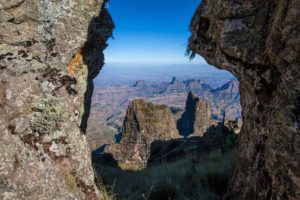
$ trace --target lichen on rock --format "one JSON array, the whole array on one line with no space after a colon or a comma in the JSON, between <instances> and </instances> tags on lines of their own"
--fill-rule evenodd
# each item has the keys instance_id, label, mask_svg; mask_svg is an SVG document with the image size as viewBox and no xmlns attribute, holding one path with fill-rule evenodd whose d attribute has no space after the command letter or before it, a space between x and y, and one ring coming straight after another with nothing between
<instances>
[{"instance_id":1,"label":"lichen on rock","mask_svg":"<svg viewBox=\"0 0 300 200\"><path fill-rule=\"evenodd\" d=\"M38 101L33 103L32 108L32 109L35 113L32 119L31 120L31 125L33 129L41 134L48 134L54 132L54 130L58 125L58 123L63 121L64 119L64 112L63 104L60 99L57 98L53 96L46 96L46 97Z\"/></svg>"},{"instance_id":2,"label":"lichen on rock","mask_svg":"<svg viewBox=\"0 0 300 200\"><path fill-rule=\"evenodd\" d=\"M92 92L92 80L98 73L105 61L102 52L107 45L106 41L112 34L113 24L112 20L105 8L102 0L98 3L93 0L81 1L20 0L10 1L0 1L0 116L0 198L15 199L103 199L94 182L94 176L90 158L90 151L85 137L79 127L83 120L82 116L85 110L81 110L87 100L85 96L86 91ZM72 59L73 54L84 48L82 56L82 68L72 78L68 71L68 61Z\"/></svg>"}]
</instances>

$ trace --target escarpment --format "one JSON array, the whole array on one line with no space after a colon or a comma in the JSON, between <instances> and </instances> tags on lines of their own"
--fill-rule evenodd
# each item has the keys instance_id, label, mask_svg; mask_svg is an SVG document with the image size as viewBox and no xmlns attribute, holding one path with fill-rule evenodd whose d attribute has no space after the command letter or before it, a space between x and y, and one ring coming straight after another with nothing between
<instances>
[{"instance_id":1,"label":"escarpment","mask_svg":"<svg viewBox=\"0 0 300 200\"><path fill-rule=\"evenodd\" d=\"M13 1L1 0L0 5L0 106L0 198L7 199L102 199L102 195L95 186L93 171L90 159L90 151L85 137L82 133L85 128L84 124L88 115L89 101L89 96L93 89L92 80L98 73L103 63L103 56L102 52L106 46L106 41L112 35L113 23L111 18L105 9L103 1L98 2L93 0L81 1L59 1L39 0Z\"/></svg>"},{"instance_id":2,"label":"escarpment","mask_svg":"<svg viewBox=\"0 0 300 200\"><path fill-rule=\"evenodd\" d=\"M153 141L160 140L168 140L180 137L176 128L176 124L169 107L165 105L158 105L139 99L141 100L135 100L129 105L127 110L126 115L123 126L122 137L120 144L108 146L107 148L107 152L112 152L114 156L119 163L125 167L131 165L142 166L140 167L146 166L148 160L150 155L151 145Z\"/></svg>"},{"instance_id":3,"label":"escarpment","mask_svg":"<svg viewBox=\"0 0 300 200\"><path fill-rule=\"evenodd\" d=\"M240 81L241 102L243 123L240 134L239 149L239 155L230 186L225 199L300 199L300 158L300 133L299 128L300 110L300 37L300 1L296 0L284 1L273 0L267 1L250 0L236 1L202 1L191 22L191 30L192 34L189 40L189 47L192 52L204 56L207 61L219 68L232 72Z\"/></svg>"}]
</instances>

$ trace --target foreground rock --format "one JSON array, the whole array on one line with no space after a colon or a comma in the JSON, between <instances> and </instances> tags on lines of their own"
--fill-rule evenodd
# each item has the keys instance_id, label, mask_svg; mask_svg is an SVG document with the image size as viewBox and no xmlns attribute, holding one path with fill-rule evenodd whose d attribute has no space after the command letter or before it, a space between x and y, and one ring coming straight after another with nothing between
<instances>
[{"instance_id":1,"label":"foreground rock","mask_svg":"<svg viewBox=\"0 0 300 200\"><path fill-rule=\"evenodd\" d=\"M169 107L164 105L156 105L152 103L141 100L134 100L128 107L126 115L123 126L122 137L120 144L115 145L111 145L106 148L106 152L111 152L119 163L125 167L127 166L131 167L132 165L141 166L145 166L150 155L151 143L156 140L167 140L172 139L180 137L176 128L176 124Z\"/></svg>"},{"instance_id":2,"label":"foreground rock","mask_svg":"<svg viewBox=\"0 0 300 200\"><path fill-rule=\"evenodd\" d=\"M106 40L110 37L113 26L111 19L102 4L92 0L82 1L35 1L31 0L21 1L13 1L1 0L0 5L0 142L0 199L102 199L102 195L95 186L93 171L90 160L90 151L85 137L82 133L88 113L88 98L92 90L92 78L97 75L103 63L103 54L101 53L106 46Z\"/></svg>"},{"instance_id":3,"label":"foreground rock","mask_svg":"<svg viewBox=\"0 0 300 200\"><path fill-rule=\"evenodd\" d=\"M299 110L300 104L300 21L300 0L284 1L273 0L267 1L252 0L234 1L214 1L202 1L202 5L198 8L191 22L191 35L189 43L190 48L193 52L192 56L197 53L205 57L208 62L220 68L228 70L234 74L240 82L241 102L243 113L243 125L240 133L239 154L233 177L227 194L226 199L300 199L300 145L300 132L299 128L300 114Z\"/></svg>"},{"instance_id":4,"label":"foreground rock","mask_svg":"<svg viewBox=\"0 0 300 200\"><path fill-rule=\"evenodd\" d=\"M177 127L178 129L180 134L186 137L190 135L197 136L203 136L203 133L205 133L209 127L213 125L214 123L210 116L212 116L210 104L204 100L200 100L194 93L190 92L189 92L186 103L186 107L185 111L182 116L177 122Z\"/></svg>"}]
</instances>

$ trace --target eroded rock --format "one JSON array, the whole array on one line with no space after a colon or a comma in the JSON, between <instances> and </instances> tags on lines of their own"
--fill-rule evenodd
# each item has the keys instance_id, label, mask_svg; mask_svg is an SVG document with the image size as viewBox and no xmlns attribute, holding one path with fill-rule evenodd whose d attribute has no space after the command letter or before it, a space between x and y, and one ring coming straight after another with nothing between
<instances>
[{"instance_id":1,"label":"eroded rock","mask_svg":"<svg viewBox=\"0 0 300 200\"><path fill-rule=\"evenodd\" d=\"M300 4L299 0L283 1L274 0L266 1L253 0L233 1L202 1L191 22L191 30L192 34L189 41L189 46L193 53L197 53L203 56L209 63L233 73L240 80L240 86L243 123L240 134L240 151L234 173L226 199L300 199L299 177L300 159L300 137L299 124L300 114L299 110L300 104L300 62L299 58L300 50Z\"/></svg>"},{"instance_id":2,"label":"eroded rock","mask_svg":"<svg viewBox=\"0 0 300 200\"><path fill-rule=\"evenodd\" d=\"M209 103L203 100L200 100L194 93L190 92L189 92L186 103L186 106L185 111L182 116L177 122L177 127L181 135L185 136L186 137L191 135L196 136L202 136L206 132L208 128L214 124L213 120L211 119L212 115L211 111L211 107Z\"/></svg>"},{"instance_id":3,"label":"eroded rock","mask_svg":"<svg viewBox=\"0 0 300 200\"><path fill-rule=\"evenodd\" d=\"M106 148L106 153L112 153L121 166L125 168L137 167L142 167L146 166L148 160L150 155L152 141L160 140L164 141L180 137L176 128L176 124L169 107L164 105L157 105L150 102L146 102L145 100L134 100L128 107L126 115L123 126L122 137L120 144L115 145L111 145Z\"/></svg>"},{"instance_id":4,"label":"eroded rock","mask_svg":"<svg viewBox=\"0 0 300 200\"><path fill-rule=\"evenodd\" d=\"M102 2L91 0L84 1L16 0L12 1L2 0L0 3L0 106L0 198L7 199L103 199L102 195L98 190L94 182L94 176L90 158L90 151L85 137L79 127L84 120L83 115L88 112L82 105L88 101L85 97L87 91L92 91L92 78L97 75L103 64L103 49L107 46L106 41L112 35L113 23ZM73 78L68 71L68 62L76 52L80 52L84 55L82 66L76 68Z\"/></svg>"}]
</instances>

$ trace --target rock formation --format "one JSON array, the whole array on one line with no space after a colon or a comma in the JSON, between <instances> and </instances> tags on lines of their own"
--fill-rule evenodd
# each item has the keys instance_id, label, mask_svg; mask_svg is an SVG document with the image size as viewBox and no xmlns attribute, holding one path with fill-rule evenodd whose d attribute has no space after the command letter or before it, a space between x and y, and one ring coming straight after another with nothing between
<instances>
[{"instance_id":1,"label":"rock formation","mask_svg":"<svg viewBox=\"0 0 300 200\"><path fill-rule=\"evenodd\" d=\"M176 124L169 107L164 105L156 105L150 102L147 102L143 100L134 100L128 107L126 115L123 126L122 137L120 144L108 146L108 152L113 152L114 156L118 161L124 165L129 164L138 164L141 166L145 166L149 157L151 148L151 143L157 140L167 140L172 139L180 137L176 128Z\"/></svg>"},{"instance_id":2,"label":"rock formation","mask_svg":"<svg viewBox=\"0 0 300 200\"><path fill-rule=\"evenodd\" d=\"M211 111L210 104L207 102L199 99L194 93L190 92L189 92L186 103L186 107L185 111L182 116L177 122L177 127L179 131L180 134L186 137L190 135L197 136L203 136L203 134L213 123L212 119L211 118Z\"/></svg>"},{"instance_id":3,"label":"rock formation","mask_svg":"<svg viewBox=\"0 0 300 200\"><path fill-rule=\"evenodd\" d=\"M93 89L92 80L98 73L103 63L103 56L102 52L106 46L107 39L111 36L114 25L101 0L72 1L26 0L0 0L0 106L0 199L102 199L102 195L95 186L93 170L91 165L89 148L86 139L83 134L88 114L90 96Z\"/></svg>"},{"instance_id":4,"label":"rock formation","mask_svg":"<svg viewBox=\"0 0 300 200\"><path fill-rule=\"evenodd\" d=\"M188 93L191 91L201 98L210 103L211 107L211 112L214 120L218 121L222 120L222 111L225 110L227 120L241 119L241 111L238 86L238 81L234 80L214 89L209 85L200 80L188 79L189 80L179 81L174 76L170 82L162 82L160 81L155 83L139 80L132 86L122 85L117 85L101 87L95 87L94 94L93 94L91 111L89 118L87 133L86 135L92 150L93 150L105 144L112 143L116 132L121 132L122 127L128 105L133 99L141 98L154 103L168 105L171 109L176 122L181 117L185 107Z\"/></svg>"},{"instance_id":5,"label":"rock formation","mask_svg":"<svg viewBox=\"0 0 300 200\"><path fill-rule=\"evenodd\" d=\"M243 122L240 134L239 147L239 155L233 176L225 199L300 199L300 145L300 133L299 129L300 111L300 28L300 0L283 1L275 0L263 1L257 0L221 1L213 0L211 1L202 1L191 22L191 30L192 34L189 40L189 47L192 52L191 56L197 53L205 57L207 62L219 68L228 70L234 74L240 82L241 101Z\"/></svg>"}]
</instances>

